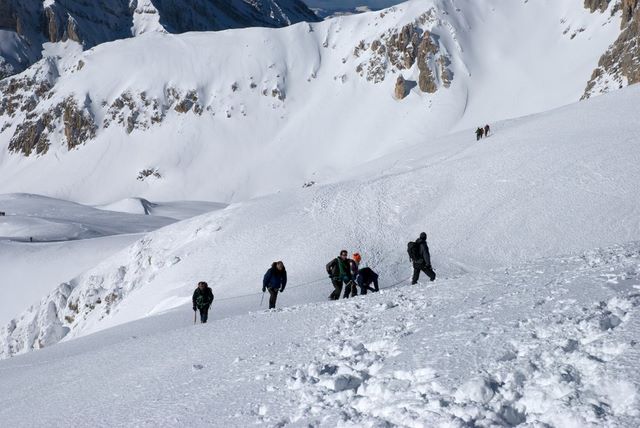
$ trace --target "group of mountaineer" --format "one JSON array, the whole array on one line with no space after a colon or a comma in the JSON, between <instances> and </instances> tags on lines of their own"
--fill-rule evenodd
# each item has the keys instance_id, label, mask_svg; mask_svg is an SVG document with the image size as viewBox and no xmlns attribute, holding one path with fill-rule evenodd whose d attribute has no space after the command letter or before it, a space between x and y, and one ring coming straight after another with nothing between
<instances>
[{"instance_id":1,"label":"group of mountaineer","mask_svg":"<svg viewBox=\"0 0 640 428\"><path fill-rule=\"evenodd\" d=\"M357 288L359 286L361 295L366 295L368 291L379 292L378 278L378 274L368 267L359 270L361 259L360 253L355 252L350 259L346 250L342 250L339 256L329 262L326 266L326 270L329 276L334 289L329 296L329 300L339 300L344 286L344 291L343 298L354 297L358 295Z\"/></svg>"},{"instance_id":2,"label":"group of mountaineer","mask_svg":"<svg viewBox=\"0 0 640 428\"><path fill-rule=\"evenodd\" d=\"M326 265L326 271L330 278L333 290L329 296L329 300L339 300L341 295L343 299L357 296L360 288L360 295L365 295L369 292L379 292L378 274L369 267L359 268L362 259L360 254L356 251L349 259L347 250L342 250L338 256ZM408 243L407 250L413 266L413 274L411 280L412 286L417 283L421 272L425 273L432 282L436 279L436 275L432 267L426 233L422 232L417 240ZM287 282L287 274L283 261L275 261L266 272L263 278L262 293L268 291L270 295L269 302L269 309L275 309L278 294L284 292ZM206 282L201 281L193 294L192 300L195 320L195 311L199 310L201 323L206 323L209 309L214 299L214 295Z\"/></svg>"},{"instance_id":3,"label":"group of mountaineer","mask_svg":"<svg viewBox=\"0 0 640 428\"><path fill-rule=\"evenodd\" d=\"M483 127L478 127L476 130L476 137L477 141L484 137L488 137L490 130L490 128L488 124L487 124Z\"/></svg>"}]
</instances>

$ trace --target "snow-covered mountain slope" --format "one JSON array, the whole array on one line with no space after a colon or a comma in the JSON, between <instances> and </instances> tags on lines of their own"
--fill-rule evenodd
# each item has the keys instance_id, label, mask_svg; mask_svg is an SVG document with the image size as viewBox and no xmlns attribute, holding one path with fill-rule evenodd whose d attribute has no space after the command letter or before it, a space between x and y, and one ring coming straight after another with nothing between
<instances>
[{"instance_id":1,"label":"snow-covered mountain slope","mask_svg":"<svg viewBox=\"0 0 640 428\"><path fill-rule=\"evenodd\" d=\"M249 29L176 35L154 33L102 45L84 53L72 42L47 46L46 58L21 75L0 82L0 90L5 95L0 106L0 192L27 191L93 204L103 204L135 196L155 200L207 200L233 202L312 182L326 183L355 166L402 148L425 142L437 152L432 137L502 119L543 111L578 100L597 61L619 32L620 14L587 10L578 1L516 2L503 0L490 7L486 1L429 0L408 2L387 10L334 19L315 24L300 24L281 29Z\"/></svg>"},{"instance_id":2,"label":"snow-covered mountain slope","mask_svg":"<svg viewBox=\"0 0 640 428\"><path fill-rule=\"evenodd\" d=\"M345 301L288 307L280 311L218 318L234 301L214 302L210 324L193 327L188 308L113 329L37 352L0 362L0 421L14 427L74 425L99 426L193 426L244 427L251 426L378 427L382 426L427 427L511 426L544 427L635 427L640 416L640 336L640 245L636 243L576 255L544 259L513 267L436 281L435 286L399 287ZM278 298L286 306L290 295L286 291Z\"/></svg>"},{"instance_id":3,"label":"snow-covered mountain slope","mask_svg":"<svg viewBox=\"0 0 640 428\"><path fill-rule=\"evenodd\" d=\"M640 86L631 88L547 113L497 124L489 138L480 143L470 142L466 132L432 140L364 166L348 180L333 184L280 192L275 195L231 205L225 209L168 226L150 234L122 252L60 286L37 306L15 319L2 331L0 354L5 356L47 346L64 338L75 337L157 313L188 302L195 282L208 280L219 297L232 297L255 291L266 268L274 260L285 260L292 284L318 284L313 293L315 299L326 298L327 281L323 266L342 248L360 251L369 265L379 270L384 284L400 282L408 277L406 243L424 229L429 233L434 265L442 278L484 268L610 244L640 239L640 195L638 191L640 148L634 143L640 120L635 112Z\"/></svg>"},{"instance_id":4,"label":"snow-covered mountain slope","mask_svg":"<svg viewBox=\"0 0 640 428\"><path fill-rule=\"evenodd\" d=\"M79 1L74 0L0 0L0 78L23 70L40 58L42 43L75 40L87 48L110 41L131 37L151 31L178 33L190 31L207 31L256 26L279 27L302 21L316 21L317 17L300 0L104 0Z\"/></svg>"},{"instance_id":5,"label":"snow-covered mountain slope","mask_svg":"<svg viewBox=\"0 0 640 428\"><path fill-rule=\"evenodd\" d=\"M58 284L79 275L109 257L141 239L145 235L138 233L136 234L123 234L85 239L76 239L68 241L36 242L10 241L0 240L0 302L0 324L6 324L18 313L22 312L56 288Z\"/></svg>"},{"instance_id":6,"label":"snow-covered mountain slope","mask_svg":"<svg viewBox=\"0 0 640 428\"><path fill-rule=\"evenodd\" d=\"M110 208L112 212L97 209L59 200L26 194L0 195L0 210L7 215L0 216L0 307L0 323L7 323L13 316L55 289L58 284L76 276L142 238L145 233L185 218L223 208L221 204L197 202L152 203L148 201L137 201L139 206L143 205L152 216L124 214L115 211L125 211L136 212L133 206L123 201Z\"/></svg>"},{"instance_id":7,"label":"snow-covered mountain slope","mask_svg":"<svg viewBox=\"0 0 640 428\"><path fill-rule=\"evenodd\" d=\"M0 211L5 212L5 216L0 217L0 239L7 240L28 241L30 237L37 242L64 241L76 239L85 239L119 234L148 232L174 222L175 218L151 217L106 211L93 208L74 203L36 195L22 194L5 194L0 196Z\"/></svg>"}]
</instances>

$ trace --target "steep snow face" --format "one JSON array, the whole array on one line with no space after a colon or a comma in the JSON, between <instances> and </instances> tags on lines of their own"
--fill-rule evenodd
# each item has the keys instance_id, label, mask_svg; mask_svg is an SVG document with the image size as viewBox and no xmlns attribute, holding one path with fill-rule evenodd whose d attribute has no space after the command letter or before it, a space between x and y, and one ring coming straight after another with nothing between
<instances>
[{"instance_id":1,"label":"steep snow face","mask_svg":"<svg viewBox=\"0 0 640 428\"><path fill-rule=\"evenodd\" d=\"M298 0L132 0L93 0L89 1L65 0L0 0L0 59L0 77L22 71L39 58L42 43L74 40L89 48L102 43L138 35L150 31L178 33L189 31L201 31L256 26L279 27L302 21L317 21L317 16Z\"/></svg>"},{"instance_id":2,"label":"steep snow face","mask_svg":"<svg viewBox=\"0 0 640 428\"><path fill-rule=\"evenodd\" d=\"M0 83L5 98L0 107L0 192L27 191L99 205L138 196L154 200L209 200L233 202L311 183L327 183L362 163L450 132L505 118L534 113L578 100L597 59L618 33L619 18L607 13L591 13L575 1L539 2L458 2L429 0L408 2L383 11L329 20L316 24L300 24L277 30L260 29L179 35L149 33L137 38L105 44L85 53L73 43L47 45L44 59L23 74Z\"/></svg>"},{"instance_id":3,"label":"steep snow face","mask_svg":"<svg viewBox=\"0 0 640 428\"><path fill-rule=\"evenodd\" d=\"M410 272L405 244L425 229L429 236L433 263L440 278L452 277L470 271L609 244L640 239L640 193L637 188L640 151L634 139L640 122L634 108L640 88L632 87L619 92L537 116L496 124L490 136L481 143L470 142L466 132L441 138L399 152L356 169L351 178L336 184L298 189L232 205L223 210L174 224L152 233L125 250L70 281L65 282L36 306L19 316L2 331L0 352L6 356L48 346L62 339L75 337L158 313L189 302L195 282L207 279L218 298L233 298L259 289L261 276L274 259L284 259L292 286L313 285L310 299L325 299L330 286L323 267L342 248L362 252L365 263L379 271L384 285L405 282Z\"/></svg>"}]
</instances>

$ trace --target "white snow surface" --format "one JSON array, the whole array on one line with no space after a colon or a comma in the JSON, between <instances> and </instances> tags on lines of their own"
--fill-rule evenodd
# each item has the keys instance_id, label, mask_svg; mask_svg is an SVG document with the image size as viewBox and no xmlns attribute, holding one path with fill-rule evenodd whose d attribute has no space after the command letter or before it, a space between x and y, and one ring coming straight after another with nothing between
<instances>
[{"instance_id":1,"label":"white snow surface","mask_svg":"<svg viewBox=\"0 0 640 428\"><path fill-rule=\"evenodd\" d=\"M56 288L61 283L78 275L140 239L148 232L182 219L223 208L221 204L190 201L167 203L155 203L137 200L138 207L147 206L147 213L154 216L124 214L112 211L126 211L123 206L111 207L111 212L35 195L23 194L0 195L0 210L7 215L0 217L0 323L7 323L15 314L23 311ZM128 204L132 212L136 210Z\"/></svg>"},{"instance_id":2,"label":"white snow surface","mask_svg":"<svg viewBox=\"0 0 640 428\"><path fill-rule=\"evenodd\" d=\"M129 198L104 205L94 207L104 210L128 213L150 215L182 220L213 211L219 210L225 208L228 204L202 201L186 201L164 202L151 202L142 198Z\"/></svg>"},{"instance_id":3,"label":"white snow surface","mask_svg":"<svg viewBox=\"0 0 640 428\"><path fill-rule=\"evenodd\" d=\"M176 35L152 32L130 39L103 44L83 53L71 44L45 48L45 58L21 76L53 79L53 97L40 103L35 112L44 111L71 96L91 113L99 127L96 138L69 152L61 128L51 135L52 145L45 155L28 157L6 150L17 126L26 117L24 112L0 119L0 192L29 192L95 205L136 197L159 201L192 200L236 202L286 189L299 188L306 182L329 183L368 161L420 143L430 146L432 155L442 150L435 137L464 129L471 138L477 125L539 112L578 101L600 56L619 33L620 14L591 13L575 0L517 2L509 0L488 1L414 0L386 10L333 19L314 24L302 23L280 29L257 28ZM441 54L449 57L453 81L448 89L439 81L436 94L423 93L415 86L403 101L393 99L395 80L400 72L409 82L418 80L418 67L400 71L390 67L385 81L375 84L355 72L359 65L371 59L371 49L357 56L353 52L362 40L367 44L426 15L421 28L432 33ZM114 101L129 93L149 125L129 133L116 120L107 128L101 127ZM203 109L202 114L177 112L170 106L170 88L183 97L193 90ZM165 115L159 124L150 119L152 111L139 97L142 93L149 104L155 99ZM142 170L156 170L159 176L137 179ZM125 106L123 123L127 123L129 109Z\"/></svg>"},{"instance_id":4,"label":"white snow surface","mask_svg":"<svg viewBox=\"0 0 640 428\"><path fill-rule=\"evenodd\" d=\"M275 259L286 260L292 284L318 283L315 299L323 299L326 285L324 266L342 247L364 253L365 263L381 271L382 282L395 283L407 279L406 242L427 229L435 267L443 278L522 261L640 239L640 194L637 187L640 150L633 142L639 125L634 109L640 87L632 88L543 114L496 124L490 137L479 143L471 142L466 132L433 140L443 150L435 156L430 145L416 146L368 165L357 174L341 183L293 190L232 205L223 210L179 222L149 234L131 246L70 281L66 281L36 306L19 316L3 329L0 339L0 356L22 353L161 312L189 302L194 284L203 279L209 282L219 297L230 298L254 292L265 269Z\"/></svg>"},{"instance_id":5,"label":"white snow surface","mask_svg":"<svg viewBox=\"0 0 640 428\"><path fill-rule=\"evenodd\" d=\"M37 195L25 194L5 194L0 196L0 211L5 212L5 216L0 217L0 240L6 240L29 241L31 237L36 242L65 241L76 239L82 239L129 233L141 233L151 231L174 222L177 219L156 216L151 217L106 211L69 202Z\"/></svg>"},{"instance_id":6,"label":"white snow surface","mask_svg":"<svg viewBox=\"0 0 640 428\"><path fill-rule=\"evenodd\" d=\"M639 398L640 246L639 242L576 255L550 258L511 267L436 281L434 285L401 286L346 301L290 306L290 292L311 292L312 285L286 291L279 297L283 310L246 312L249 301L219 299L213 306L210 323L193 327L188 308L122 326L13 359L0 361L0 419L5 425L18 427L73 425L93 426L242 427L255 425L276 426L361 427L395 426L412 427L522 426L527 427L635 427L640 416Z\"/></svg>"},{"instance_id":7,"label":"white snow surface","mask_svg":"<svg viewBox=\"0 0 640 428\"><path fill-rule=\"evenodd\" d=\"M494 1L415 1L388 10L274 30L255 29L186 35L149 34L83 52L72 43L47 47L49 59L27 73L60 72L52 102L71 93L83 102L89 99L100 123L100 103L130 90L163 97L166 87L197 91L211 114L179 116L169 112L163 125L127 135L116 126L99 132L97 139L74 151L55 146L43 157L24 159L0 150L0 191L36 192L86 203L93 207L23 193L0 195L0 265L3 308L26 307L26 299L42 299L0 328L0 417L0 426L141 426L496 427L636 427L640 414L640 168L638 85L574 105L593 66L617 28L619 17L583 11L581 1ZM427 23L451 57L455 83L431 96L412 91L402 104L391 98L395 76L376 86L354 74L353 46L412 21L435 4L439 18ZM324 302L332 289L323 266L343 248L363 254L363 265L379 271L382 292L336 302ZM409 287L410 268L405 245L426 230L438 280ZM261 277L274 260L284 260L290 280L274 311L264 311ZM201 279L210 283L216 297L208 324L192 326L191 293ZM247 93L253 80L256 92L277 88L287 94L285 100ZM491 121L490 136L476 143L471 128ZM141 170L159 171L143 181L136 178ZM181 200L220 201L231 204L172 202ZM46 242L23 242L33 235Z\"/></svg>"}]
</instances>

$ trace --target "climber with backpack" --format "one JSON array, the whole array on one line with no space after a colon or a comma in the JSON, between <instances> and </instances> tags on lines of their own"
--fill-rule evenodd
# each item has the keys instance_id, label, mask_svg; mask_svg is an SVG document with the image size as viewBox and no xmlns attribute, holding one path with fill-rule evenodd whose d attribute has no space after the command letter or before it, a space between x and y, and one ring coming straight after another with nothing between
<instances>
[{"instance_id":1,"label":"climber with backpack","mask_svg":"<svg viewBox=\"0 0 640 428\"><path fill-rule=\"evenodd\" d=\"M407 244L407 249L410 259L413 264L413 275L411 284L415 285L418 281L421 270L429 277L430 281L435 281L436 275L431 265L429 249L426 241L427 237L426 233L422 232L416 242L412 241Z\"/></svg>"},{"instance_id":2,"label":"climber with backpack","mask_svg":"<svg viewBox=\"0 0 640 428\"><path fill-rule=\"evenodd\" d=\"M282 261L272 262L272 266L268 269L263 278L263 284L262 291L263 293L268 289L270 295L269 302L269 309L275 309L276 302L278 293L284 291L287 281L287 275L286 270Z\"/></svg>"},{"instance_id":3,"label":"climber with backpack","mask_svg":"<svg viewBox=\"0 0 640 428\"><path fill-rule=\"evenodd\" d=\"M206 323L208 318L208 312L211 305L214 299L214 296L211 289L206 282L202 281L198 283L198 285L193 294L192 300L194 313L197 310L199 310L200 314L201 323ZM195 313L194 315L194 324L195 322Z\"/></svg>"},{"instance_id":4,"label":"climber with backpack","mask_svg":"<svg viewBox=\"0 0 640 428\"><path fill-rule=\"evenodd\" d=\"M326 270L331 280L334 289L328 298L331 300L338 300L341 294L343 285L352 280L350 268L350 264L348 260L348 253L345 249L340 252L340 256L332 260L326 265Z\"/></svg>"}]
</instances>

